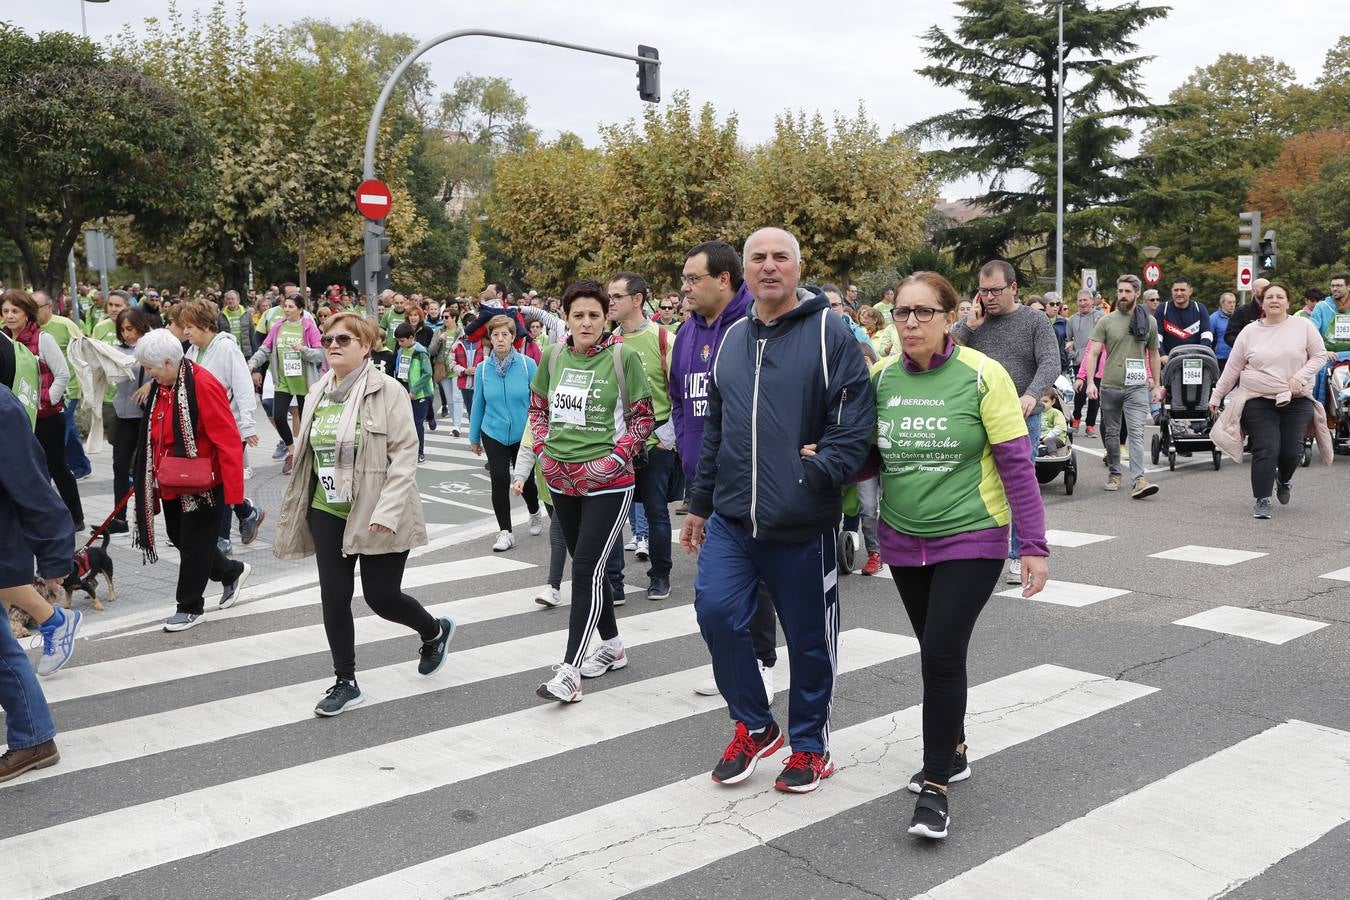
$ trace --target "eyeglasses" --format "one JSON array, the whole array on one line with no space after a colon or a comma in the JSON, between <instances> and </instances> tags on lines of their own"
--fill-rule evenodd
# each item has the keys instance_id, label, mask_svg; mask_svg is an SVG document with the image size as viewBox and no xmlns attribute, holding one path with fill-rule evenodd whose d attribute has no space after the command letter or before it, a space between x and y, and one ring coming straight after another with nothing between
<instances>
[{"instance_id":1,"label":"eyeglasses","mask_svg":"<svg viewBox=\"0 0 1350 900\"><path fill-rule=\"evenodd\" d=\"M683 274L681 280L682 284L690 286L694 286L702 279L706 277L711 277L711 272L691 275L687 274Z\"/></svg>"},{"instance_id":2,"label":"eyeglasses","mask_svg":"<svg viewBox=\"0 0 1350 900\"><path fill-rule=\"evenodd\" d=\"M1006 283L1005 285L996 287L980 287L977 291L977 295L994 296L1001 293L1010 286Z\"/></svg>"},{"instance_id":3,"label":"eyeglasses","mask_svg":"<svg viewBox=\"0 0 1350 900\"><path fill-rule=\"evenodd\" d=\"M661 304L659 307L660 310L665 311L672 311L676 308L672 305L668 304Z\"/></svg>"},{"instance_id":4,"label":"eyeglasses","mask_svg":"<svg viewBox=\"0 0 1350 900\"><path fill-rule=\"evenodd\" d=\"M895 307L892 311L893 319L897 322L907 322L911 315L921 324L929 323L941 310L936 308L923 306L925 307Z\"/></svg>"},{"instance_id":5,"label":"eyeglasses","mask_svg":"<svg viewBox=\"0 0 1350 900\"><path fill-rule=\"evenodd\" d=\"M831 301L829 306L833 309L838 309L842 307L842 302Z\"/></svg>"},{"instance_id":6,"label":"eyeglasses","mask_svg":"<svg viewBox=\"0 0 1350 900\"><path fill-rule=\"evenodd\" d=\"M631 293L615 294L612 293L608 295L608 299L612 301L617 301L629 297L633 296Z\"/></svg>"},{"instance_id":7,"label":"eyeglasses","mask_svg":"<svg viewBox=\"0 0 1350 900\"><path fill-rule=\"evenodd\" d=\"M339 348L344 348L350 345L354 339L352 335L344 333L323 335L320 339L321 344L324 348L328 348L336 344Z\"/></svg>"}]
</instances>

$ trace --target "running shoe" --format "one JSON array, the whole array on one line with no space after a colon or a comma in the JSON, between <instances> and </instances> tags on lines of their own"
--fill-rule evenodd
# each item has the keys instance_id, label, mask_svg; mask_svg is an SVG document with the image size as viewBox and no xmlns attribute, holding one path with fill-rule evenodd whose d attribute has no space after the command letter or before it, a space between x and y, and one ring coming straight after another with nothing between
<instances>
[{"instance_id":1,"label":"running shoe","mask_svg":"<svg viewBox=\"0 0 1350 900\"><path fill-rule=\"evenodd\" d=\"M648 539L644 537L636 539L634 551L637 559L641 561L648 561L650 556Z\"/></svg>"},{"instance_id":2,"label":"running shoe","mask_svg":"<svg viewBox=\"0 0 1350 900\"><path fill-rule=\"evenodd\" d=\"M1007 572L1005 576L1005 584L1020 585L1022 580L1022 565L1019 559L1012 559L1009 564Z\"/></svg>"},{"instance_id":3,"label":"running shoe","mask_svg":"<svg viewBox=\"0 0 1350 900\"><path fill-rule=\"evenodd\" d=\"M1104 490L1111 492L1119 491L1121 484L1121 476L1117 474L1115 475L1109 475L1106 483L1104 487Z\"/></svg>"},{"instance_id":4,"label":"running shoe","mask_svg":"<svg viewBox=\"0 0 1350 900\"><path fill-rule=\"evenodd\" d=\"M1157 493L1159 489L1158 485L1149 483L1142 475L1134 481L1131 495L1133 499L1143 499L1151 496Z\"/></svg>"},{"instance_id":5,"label":"running shoe","mask_svg":"<svg viewBox=\"0 0 1350 900\"><path fill-rule=\"evenodd\" d=\"M455 632L455 623L448 617L444 617L437 620L440 626L440 631L435 639L428 641L423 641L419 650L420 658L418 668L419 674L426 676L432 675L442 667L447 656L447 647L452 639Z\"/></svg>"},{"instance_id":6,"label":"running shoe","mask_svg":"<svg viewBox=\"0 0 1350 900\"><path fill-rule=\"evenodd\" d=\"M424 453L419 452L418 457L418 464L425 463L426 457Z\"/></svg>"},{"instance_id":7,"label":"running shoe","mask_svg":"<svg viewBox=\"0 0 1350 900\"><path fill-rule=\"evenodd\" d=\"M553 665L554 676L548 681L540 684L536 690L536 695L542 699L559 701L567 703L578 702L582 699L580 673L576 667L564 663Z\"/></svg>"},{"instance_id":8,"label":"running shoe","mask_svg":"<svg viewBox=\"0 0 1350 900\"><path fill-rule=\"evenodd\" d=\"M1076 418L1072 420L1071 427L1071 433L1075 434L1079 433L1079 431L1081 424L1081 418Z\"/></svg>"},{"instance_id":9,"label":"running shoe","mask_svg":"<svg viewBox=\"0 0 1350 900\"><path fill-rule=\"evenodd\" d=\"M625 552L635 552L637 545L637 538L635 537L625 543L624 548Z\"/></svg>"},{"instance_id":10,"label":"running shoe","mask_svg":"<svg viewBox=\"0 0 1350 900\"><path fill-rule=\"evenodd\" d=\"M535 512L530 514L529 521L529 531L530 535L535 536L541 534L544 527L544 513L541 508Z\"/></svg>"},{"instance_id":11,"label":"running shoe","mask_svg":"<svg viewBox=\"0 0 1350 900\"><path fill-rule=\"evenodd\" d=\"M223 555L229 555L232 550L232 545L229 538L218 538L217 543L217 550Z\"/></svg>"},{"instance_id":12,"label":"running shoe","mask_svg":"<svg viewBox=\"0 0 1350 900\"><path fill-rule=\"evenodd\" d=\"M669 578L652 577L647 592L647 599L651 601L658 601L668 599L670 596L671 590Z\"/></svg>"},{"instance_id":13,"label":"running shoe","mask_svg":"<svg viewBox=\"0 0 1350 900\"><path fill-rule=\"evenodd\" d=\"M882 565L879 552L873 551L868 551L867 560L860 573L865 576L873 576L880 572Z\"/></svg>"},{"instance_id":14,"label":"running shoe","mask_svg":"<svg viewBox=\"0 0 1350 900\"><path fill-rule=\"evenodd\" d=\"M433 417L429 417L426 421L426 425L429 431L434 432L437 430L437 420Z\"/></svg>"},{"instance_id":15,"label":"running shoe","mask_svg":"<svg viewBox=\"0 0 1350 900\"><path fill-rule=\"evenodd\" d=\"M37 668L37 675L47 676L55 673L67 663L73 654L74 646L73 642L82 620L82 614L79 610L54 608L54 614L48 621L39 627L39 635L42 642L42 655Z\"/></svg>"},{"instance_id":16,"label":"running shoe","mask_svg":"<svg viewBox=\"0 0 1350 900\"><path fill-rule=\"evenodd\" d=\"M364 700L364 696L355 682L339 678L334 685L327 690L324 697L316 706L314 710L315 714L322 717L332 717L338 715L347 709L360 705Z\"/></svg>"},{"instance_id":17,"label":"running shoe","mask_svg":"<svg viewBox=\"0 0 1350 900\"><path fill-rule=\"evenodd\" d=\"M218 605L218 609L228 609L237 603L241 596L242 587L249 577L253 567L248 563L243 563L243 569L235 580L224 585Z\"/></svg>"},{"instance_id":18,"label":"running shoe","mask_svg":"<svg viewBox=\"0 0 1350 900\"><path fill-rule=\"evenodd\" d=\"M702 696L715 696L719 694L719 690L714 677L710 676L709 677L697 683L694 688L695 693Z\"/></svg>"},{"instance_id":19,"label":"running shoe","mask_svg":"<svg viewBox=\"0 0 1350 900\"><path fill-rule=\"evenodd\" d=\"M1255 500L1253 514L1253 518L1265 520L1271 519L1272 515L1271 498L1267 497L1265 498L1259 498Z\"/></svg>"},{"instance_id":20,"label":"running shoe","mask_svg":"<svg viewBox=\"0 0 1350 900\"><path fill-rule=\"evenodd\" d=\"M808 793L816 790L822 780L834 774L835 768L828 753L823 754L809 751L792 752L774 784L776 790L791 793Z\"/></svg>"},{"instance_id":21,"label":"running shoe","mask_svg":"<svg viewBox=\"0 0 1350 900\"><path fill-rule=\"evenodd\" d=\"M515 544L513 536L510 531L500 531L492 548L493 552L503 552L508 551L514 548Z\"/></svg>"},{"instance_id":22,"label":"running shoe","mask_svg":"<svg viewBox=\"0 0 1350 900\"><path fill-rule=\"evenodd\" d=\"M203 618L203 614L196 614L177 612L165 621L163 628L164 632L178 632L188 630L201 622Z\"/></svg>"},{"instance_id":23,"label":"running shoe","mask_svg":"<svg viewBox=\"0 0 1350 900\"><path fill-rule=\"evenodd\" d=\"M761 677L766 693L766 698L771 705L775 695L773 668L765 665L761 660L758 664Z\"/></svg>"},{"instance_id":24,"label":"running shoe","mask_svg":"<svg viewBox=\"0 0 1350 900\"><path fill-rule=\"evenodd\" d=\"M968 763L966 751L960 750L955 752L952 768L952 773L948 780L949 785L955 783L969 779L972 773ZM924 780L924 773L922 769L913 775L908 785L908 789L911 793L918 794L922 792Z\"/></svg>"},{"instance_id":25,"label":"running shoe","mask_svg":"<svg viewBox=\"0 0 1350 900\"><path fill-rule=\"evenodd\" d=\"M736 721L734 737L725 749L721 759L711 774L712 781L722 784L738 784L749 778L753 773L759 759L768 757L777 752L783 745L784 737L778 725L773 722L753 735L744 723Z\"/></svg>"},{"instance_id":26,"label":"running shoe","mask_svg":"<svg viewBox=\"0 0 1350 900\"><path fill-rule=\"evenodd\" d=\"M549 608L553 608L559 606L561 602L560 589L555 587L547 586L539 591L534 598L534 602L542 606Z\"/></svg>"},{"instance_id":27,"label":"running shoe","mask_svg":"<svg viewBox=\"0 0 1350 900\"><path fill-rule=\"evenodd\" d=\"M241 542L245 545L250 544L257 538L261 525L265 520L266 516L265 509L253 504L253 513L240 524Z\"/></svg>"},{"instance_id":28,"label":"running shoe","mask_svg":"<svg viewBox=\"0 0 1350 900\"><path fill-rule=\"evenodd\" d=\"M588 657L584 660L579 670L580 674L583 678L593 678L601 676L611 670L625 668L628 663L625 651L621 643L614 647L607 641L601 643L599 647Z\"/></svg>"},{"instance_id":29,"label":"running shoe","mask_svg":"<svg viewBox=\"0 0 1350 900\"><path fill-rule=\"evenodd\" d=\"M452 428L452 433L451 431L453 437L457 438L461 437L460 429L456 427L457 428Z\"/></svg>"},{"instance_id":30,"label":"running shoe","mask_svg":"<svg viewBox=\"0 0 1350 900\"><path fill-rule=\"evenodd\" d=\"M949 820L947 793L928 785L920 793L908 831L909 834L932 839L943 839L948 835Z\"/></svg>"},{"instance_id":31,"label":"running shoe","mask_svg":"<svg viewBox=\"0 0 1350 900\"><path fill-rule=\"evenodd\" d=\"M278 461L284 459L287 455L287 450L284 442L279 442L272 456L273 461Z\"/></svg>"},{"instance_id":32,"label":"running shoe","mask_svg":"<svg viewBox=\"0 0 1350 900\"><path fill-rule=\"evenodd\" d=\"M1281 505L1288 505L1291 498L1292 481L1277 481L1276 484L1276 497Z\"/></svg>"},{"instance_id":33,"label":"running shoe","mask_svg":"<svg viewBox=\"0 0 1350 900\"><path fill-rule=\"evenodd\" d=\"M1085 430L1086 436L1092 437L1097 435L1097 428L1092 425L1088 425Z\"/></svg>"}]
</instances>

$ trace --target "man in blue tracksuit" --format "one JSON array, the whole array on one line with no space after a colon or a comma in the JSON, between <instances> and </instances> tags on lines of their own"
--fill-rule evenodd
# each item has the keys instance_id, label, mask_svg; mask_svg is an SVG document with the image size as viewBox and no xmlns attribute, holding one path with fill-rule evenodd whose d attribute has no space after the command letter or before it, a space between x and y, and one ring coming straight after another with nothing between
<instances>
[{"instance_id":1,"label":"man in blue tracksuit","mask_svg":"<svg viewBox=\"0 0 1350 900\"><path fill-rule=\"evenodd\" d=\"M746 317L733 323L723 337L712 368L699 462L680 542L687 552L700 553L694 607L712 658L714 675L736 725L734 737L711 774L717 783L736 784L752 775L757 761L774 753L784 742L761 685L749 628L760 580L768 586L784 631L792 672L789 700L789 733L793 752L774 784L780 790L804 794L835 770L829 756L828 735L839 623L834 535L842 512L840 485L861 466L869 449L876 414L869 377L853 336L818 289L798 288L802 261L797 240L783 229L764 228L751 235L744 248L744 278L754 299Z\"/></svg>"}]
</instances>

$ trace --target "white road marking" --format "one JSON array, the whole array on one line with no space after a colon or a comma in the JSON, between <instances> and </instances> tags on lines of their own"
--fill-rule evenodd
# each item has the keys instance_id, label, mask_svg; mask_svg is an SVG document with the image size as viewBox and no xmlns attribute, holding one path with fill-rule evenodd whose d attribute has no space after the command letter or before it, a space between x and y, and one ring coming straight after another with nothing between
<instances>
[{"instance_id":1,"label":"white road marking","mask_svg":"<svg viewBox=\"0 0 1350 900\"><path fill-rule=\"evenodd\" d=\"M1070 548L1075 548L1113 539L1116 536L1052 529L1048 529L1045 534L1049 545Z\"/></svg>"},{"instance_id":2,"label":"white road marking","mask_svg":"<svg viewBox=\"0 0 1350 900\"><path fill-rule=\"evenodd\" d=\"M1327 627L1328 623L1269 613L1264 611L1226 606L1220 606L1191 616L1176 620L1174 624L1252 639L1279 645Z\"/></svg>"},{"instance_id":3,"label":"white road marking","mask_svg":"<svg viewBox=\"0 0 1350 900\"><path fill-rule=\"evenodd\" d=\"M1266 553L1195 545L1186 545L1171 550L1150 554L1151 558L1190 562L1221 566L1228 566L1266 556Z\"/></svg>"},{"instance_id":4,"label":"white road marking","mask_svg":"<svg viewBox=\"0 0 1350 900\"><path fill-rule=\"evenodd\" d=\"M1035 601L1073 607L1082 607L1131 593L1129 590L1105 587L1094 585L1052 580L1047 581L1046 585L1040 593L1028 599ZM1022 587L1015 587L1010 589L998 592L996 596L1022 600Z\"/></svg>"}]
</instances>

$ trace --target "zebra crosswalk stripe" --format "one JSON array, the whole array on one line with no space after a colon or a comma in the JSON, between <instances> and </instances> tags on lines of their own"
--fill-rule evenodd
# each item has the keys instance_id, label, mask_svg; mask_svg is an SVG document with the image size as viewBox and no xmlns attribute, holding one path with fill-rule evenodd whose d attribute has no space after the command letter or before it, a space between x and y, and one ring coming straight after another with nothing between
<instances>
[{"instance_id":1,"label":"zebra crosswalk stripe","mask_svg":"<svg viewBox=\"0 0 1350 900\"><path fill-rule=\"evenodd\" d=\"M689 684L710 674L708 665L597 692L575 707L539 706L128 807L29 832L0 841L0 858L26 861L6 875L6 889L15 896L34 897L69 891L113 878L467 780L715 710L723 705L722 698L692 694ZM841 668L850 671L880 664L917 651L913 638L858 628L841 634ZM80 854L52 854L50 847L80 844Z\"/></svg>"}]
</instances>

